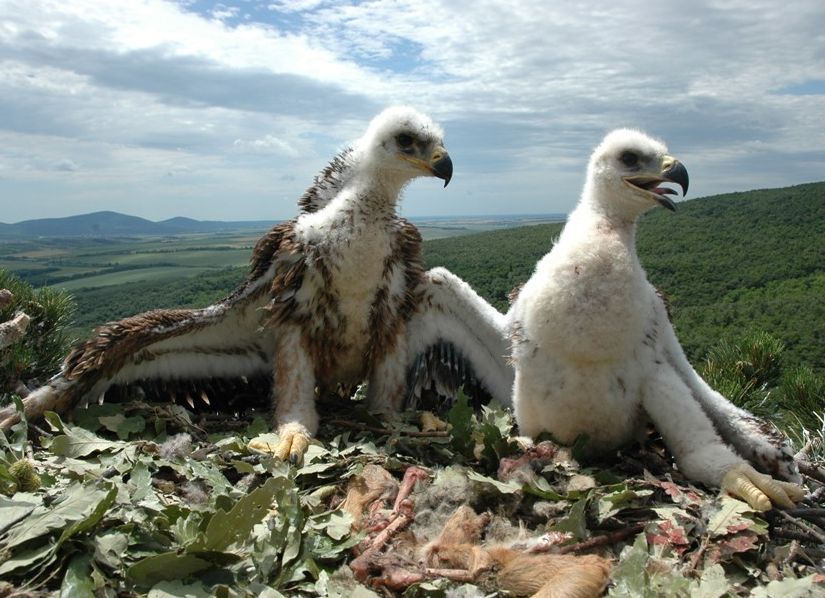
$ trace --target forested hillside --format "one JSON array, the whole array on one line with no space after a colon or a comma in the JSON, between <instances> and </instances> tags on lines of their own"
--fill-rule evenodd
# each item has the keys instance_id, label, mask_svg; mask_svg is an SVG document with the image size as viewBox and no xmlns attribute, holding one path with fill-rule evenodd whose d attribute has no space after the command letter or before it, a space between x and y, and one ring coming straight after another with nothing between
<instances>
[{"instance_id":1,"label":"forested hillside","mask_svg":"<svg viewBox=\"0 0 825 598\"><path fill-rule=\"evenodd\" d=\"M785 359L794 364L806 364L820 372L825 370L825 259L825 182L787 188L728 194L679 203L676 214L656 209L643 218L639 226L639 254L651 281L669 296L679 337L692 359L700 359L722 336L735 335L747 329L765 330L786 343ZM546 225L481 234L459 239L432 240L426 244L425 255L428 266L444 265L467 279L484 296L505 310L508 291L528 278L537 259L549 250L562 225Z\"/></svg>"},{"instance_id":2,"label":"forested hillside","mask_svg":"<svg viewBox=\"0 0 825 598\"><path fill-rule=\"evenodd\" d=\"M786 343L785 359L792 365L805 364L820 372L825 371L825 300L825 182L784 188L737 193L681 202L676 213L656 209L643 218L639 227L639 252L651 280L670 297L678 333L692 360L698 360L722 337L739 334L748 329L764 330ZM424 242L427 267L442 265L457 273L500 309L507 309L507 292L528 278L537 260L549 250L562 225L553 223ZM101 322L152 308L203 305L225 295L245 275L241 267L161 284L133 283L95 289L73 290L78 306L77 323L84 331Z\"/></svg>"}]
</instances>

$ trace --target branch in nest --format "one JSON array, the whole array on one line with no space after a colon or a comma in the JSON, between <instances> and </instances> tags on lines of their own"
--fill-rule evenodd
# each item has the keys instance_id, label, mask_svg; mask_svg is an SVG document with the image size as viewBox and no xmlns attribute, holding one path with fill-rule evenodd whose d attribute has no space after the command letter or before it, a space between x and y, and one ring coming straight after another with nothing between
<instances>
[{"instance_id":1,"label":"branch in nest","mask_svg":"<svg viewBox=\"0 0 825 598\"><path fill-rule=\"evenodd\" d=\"M809 456L811 451L815 448L819 446L820 442L820 438L810 438L806 443L794 456L795 461L799 462L801 461L805 462L809 462Z\"/></svg>"},{"instance_id":2,"label":"branch in nest","mask_svg":"<svg viewBox=\"0 0 825 598\"><path fill-rule=\"evenodd\" d=\"M797 517L810 521L822 527L825 520L825 508L819 508L797 507L799 508L789 509L786 512L791 515Z\"/></svg>"},{"instance_id":3,"label":"branch in nest","mask_svg":"<svg viewBox=\"0 0 825 598\"><path fill-rule=\"evenodd\" d=\"M776 510L779 515L784 519L813 537L821 544L825 544L825 535L820 531L819 531L809 524L803 522L784 511L780 510Z\"/></svg>"},{"instance_id":4,"label":"branch in nest","mask_svg":"<svg viewBox=\"0 0 825 598\"><path fill-rule=\"evenodd\" d=\"M802 459L796 461L799 471L803 474L821 483L825 483L825 469L821 468L806 460Z\"/></svg>"},{"instance_id":5,"label":"branch in nest","mask_svg":"<svg viewBox=\"0 0 825 598\"><path fill-rule=\"evenodd\" d=\"M411 431L395 430L363 424L357 422L335 419L328 422L331 425L349 428L357 430L385 435L391 435L395 433L412 438L444 438L449 437L450 433L442 430L422 431Z\"/></svg>"},{"instance_id":6,"label":"branch in nest","mask_svg":"<svg viewBox=\"0 0 825 598\"><path fill-rule=\"evenodd\" d=\"M821 485L812 491L809 497L805 499L806 504L820 504L825 496L825 485Z\"/></svg>"},{"instance_id":7,"label":"branch in nest","mask_svg":"<svg viewBox=\"0 0 825 598\"><path fill-rule=\"evenodd\" d=\"M771 531L771 535L775 537L780 538L808 543L816 542L816 538L813 536L805 532L778 527L774 527Z\"/></svg>"},{"instance_id":8,"label":"branch in nest","mask_svg":"<svg viewBox=\"0 0 825 598\"><path fill-rule=\"evenodd\" d=\"M31 320L30 316L22 312L18 312L13 319L0 324L0 349L6 348L21 338L24 334Z\"/></svg>"},{"instance_id":9,"label":"branch in nest","mask_svg":"<svg viewBox=\"0 0 825 598\"><path fill-rule=\"evenodd\" d=\"M611 545L624 540L637 534L644 530L644 524L636 524L625 529L594 537L575 544L566 545L553 552L560 554L574 553L599 547Z\"/></svg>"}]
</instances>

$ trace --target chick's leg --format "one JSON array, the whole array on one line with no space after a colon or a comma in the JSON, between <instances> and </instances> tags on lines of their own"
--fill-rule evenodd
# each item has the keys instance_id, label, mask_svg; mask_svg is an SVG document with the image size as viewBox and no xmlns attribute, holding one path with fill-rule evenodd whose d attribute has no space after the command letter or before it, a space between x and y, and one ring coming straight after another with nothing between
<instances>
[{"instance_id":1,"label":"chick's leg","mask_svg":"<svg viewBox=\"0 0 825 598\"><path fill-rule=\"evenodd\" d=\"M282 460L288 460L292 463L300 463L312 437L318 430L318 416L315 405L315 378L313 361L303 345L299 331L295 329L286 332L281 338L275 360L273 371L273 398L275 402L275 421L278 426L279 441L274 447L266 443L254 441L249 444L250 448L271 453Z\"/></svg>"},{"instance_id":2,"label":"chick's leg","mask_svg":"<svg viewBox=\"0 0 825 598\"><path fill-rule=\"evenodd\" d=\"M778 506L792 505L792 498L799 500L804 494L798 485L775 481L769 476L756 472L719 437L712 423L676 371L665 365L654 372L643 388L642 404L644 408L673 454L680 469L690 478L708 485L721 487L725 491L746 501L756 510L763 511L770 509L773 500Z\"/></svg>"},{"instance_id":3,"label":"chick's leg","mask_svg":"<svg viewBox=\"0 0 825 598\"><path fill-rule=\"evenodd\" d=\"M786 437L773 425L736 406L709 386L692 367L679 344L672 326L667 322L660 330L660 336L662 343L660 356L674 371L688 388L694 400L701 405L702 409L713 424L715 429L724 441L735 449L738 454L764 472L774 477L797 483L802 481L794 457L794 453ZM660 319L666 321L663 314Z\"/></svg>"},{"instance_id":4,"label":"chick's leg","mask_svg":"<svg viewBox=\"0 0 825 598\"><path fill-rule=\"evenodd\" d=\"M367 394L367 405L370 411L386 416L390 416L401 412L406 392L406 373L407 351L405 346L401 343L397 343L386 355L380 357L378 362L370 373Z\"/></svg>"}]
</instances>

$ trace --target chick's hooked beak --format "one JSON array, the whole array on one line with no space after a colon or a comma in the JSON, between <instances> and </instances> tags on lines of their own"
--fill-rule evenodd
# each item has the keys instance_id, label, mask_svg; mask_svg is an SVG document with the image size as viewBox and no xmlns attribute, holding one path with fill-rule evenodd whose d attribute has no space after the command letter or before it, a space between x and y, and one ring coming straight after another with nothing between
<instances>
[{"instance_id":1,"label":"chick's hooked beak","mask_svg":"<svg viewBox=\"0 0 825 598\"><path fill-rule=\"evenodd\" d=\"M672 156L667 155L663 157L661 173L656 174L648 173L624 177L625 183L642 190L651 196L653 200L671 211L675 211L676 207L672 200L666 196L676 194L673 189L657 186L663 182L677 183L682 189L683 196L687 193L689 185L689 175L684 165Z\"/></svg>"},{"instance_id":2,"label":"chick's hooked beak","mask_svg":"<svg viewBox=\"0 0 825 598\"><path fill-rule=\"evenodd\" d=\"M453 171L453 165L450 157L447 151L444 147L439 145L433 151L429 161L429 169L433 175L445 181L444 188L448 185L452 177Z\"/></svg>"}]
</instances>

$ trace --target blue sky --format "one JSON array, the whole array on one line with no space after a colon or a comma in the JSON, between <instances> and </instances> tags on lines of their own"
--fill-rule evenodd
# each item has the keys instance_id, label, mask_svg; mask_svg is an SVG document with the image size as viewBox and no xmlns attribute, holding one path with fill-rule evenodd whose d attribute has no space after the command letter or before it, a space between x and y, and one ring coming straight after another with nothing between
<instances>
[{"instance_id":1,"label":"blue sky","mask_svg":"<svg viewBox=\"0 0 825 598\"><path fill-rule=\"evenodd\" d=\"M322 0L271 1L141 0L0 0L0 223L112 209L156 220L179 216L207 219L282 219L296 214L296 199L333 154L360 135L370 118L388 104L410 104L428 113L444 127L456 174L446 191L435 180L417 180L406 190L401 212L410 216L566 212L576 203L589 153L607 131L620 126L637 126L664 140L690 170L692 196L825 180L825 7L820 0L796 0L792 5L760 0L574 2L396 1L330 2Z\"/></svg>"}]
</instances>

